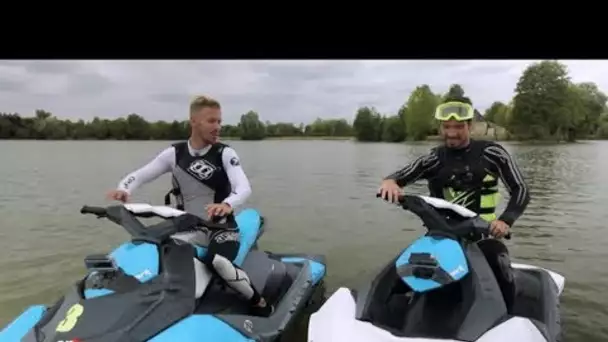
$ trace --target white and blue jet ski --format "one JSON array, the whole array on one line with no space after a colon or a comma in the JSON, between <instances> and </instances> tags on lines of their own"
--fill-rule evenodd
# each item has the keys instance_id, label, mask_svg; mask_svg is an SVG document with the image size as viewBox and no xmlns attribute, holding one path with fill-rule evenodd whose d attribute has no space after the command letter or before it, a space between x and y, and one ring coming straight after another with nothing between
<instances>
[{"instance_id":1,"label":"white and blue jet ski","mask_svg":"<svg viewBox=\"0 0 608 342\"><path fill-rule=\"evenodd\" d=\"M80 213L97 215L122 226L131 236L131 241L124 243L108 255L90 255L84 259L88 270L86 277L76 282L53 306L32 305L0 332L0 342L68 342L128 342L140 341L167 342L276 341L303 312L317 309L324 292L325 261L323 256L294 254L274 254L257 250L257 241L263 232L263 219L255 209L242 210L236 217L241 236L241 247L234 262L246 271L252 283L267 301L275 306L275 311L268 317L252 316L246 300L228 287L199 260L207 253L205 246L193 245L177 238L180 232L191 231L196 220L194 229L203 226L210 230L228 227L224 225L201 220L192 215L170 207L144 204L127 204L107 207L83 207ZM159 223L147 227L136 217L153 217L164 219Z\"/></svg>"},{"instance_id":2,"label":"white and blue jet ski","mask_svg":"<svg viewBox=\"0 0 608 342\"><path fill-rule=\"evenodd\" d=\"M565 278L552 271L530 265L510 263L515 286L513 305L508 309L496 276L476 242L488 235L490 225L473 212L463 207L441 199L422 196L404 196L399 200L403 208L412 212L421 218L428 231L388 263L369 283L357 290L339 288L309 320L308 341L313 342L497 342L551 342L560 341L561 332L559 306L559 298L564 288Z\"/></svg>"}]
</instances>

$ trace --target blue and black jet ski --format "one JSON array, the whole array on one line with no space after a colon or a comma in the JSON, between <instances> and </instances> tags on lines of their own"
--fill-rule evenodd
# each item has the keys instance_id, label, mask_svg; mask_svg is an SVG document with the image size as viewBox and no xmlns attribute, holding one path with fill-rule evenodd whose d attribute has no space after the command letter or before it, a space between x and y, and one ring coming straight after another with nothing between
<instances>
[{"instance_id":1,"label":"blue and black jet ski","mask_svg":"<svg viewBox=\"0 0 608 342\"><path fill-rule=\"evenodd\" d=\"M428 231L401 251L367 282L355 290L342 287L330 296L320 309L309 318L308 342L539 342L558 342L561 338L559 303L566 279L556 272L536 266L513 263L507 264L510 258L500 258L502 265L494 270L477 242L483 240L502 254L507 248L496 239L485 239L489 234L490 225L478 215L465 207L438 198L408 195L399 198L400 206L418 216ZM504 280L514 285L515 295L509 306L503 288Z\"/></svg>"},{"instance_id":2,"label":"blue and black jet ski","mask_svg":"<svg viewBox=\"0 0 608 342\"><path fill-rule=\"evenodd\" d=\"M124 342L149 341L153 342L226 341L276 341L293 324L300 314L317 309L324 297L323 279L326 273L324 257L319 255L275 254L258 250L257 241L263 233L263 218L255 209L245 209L235 217L241 234L241 247L234 262L246 271L254 286L276 308L269 317L252 316L247 301L227 286L199 260L207 253L205 246L192 245L176 238L180 233L202 226L210 230L227 227L224 225L196 219L196 227L192 226L194 216L167 206L153 206L146 204L127 204L105 207L83 207L80 212L106 218L125 228L132 238L109 254L91 255L85 258L88 274L76 283L52 306L32 305L0 332L0 342L58 342ZM160 217L162 222L146 226L137 217Z\"/></svg>"}]
</instances>

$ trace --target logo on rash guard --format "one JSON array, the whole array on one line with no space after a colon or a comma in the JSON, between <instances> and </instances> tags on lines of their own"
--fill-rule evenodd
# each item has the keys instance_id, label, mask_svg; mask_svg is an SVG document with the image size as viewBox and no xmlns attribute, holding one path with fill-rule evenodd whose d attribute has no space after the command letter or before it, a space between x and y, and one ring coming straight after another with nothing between
<instances>
[{"instance_id":1,"label":"logo on rash guard","mask_svg":"<svg viewBox=\"0 0 608 342\"><path fill-rule=\"evenodd\" d=\"M230 163L232 166L236 166L240 165L240 162L238 158L236 157L232 157L230 161Z\"/></svg>"},{"instance_id":2,"label":"logo on rash guard","mask_svg":"<svg viewBox=\"0 0 608 342\"><path fill-rule=\"evenodd\" d=\"M131 176L123 183L123 187L126 189L128 189L131 183L133 183L134 180L135 182L135 177Z\"/></svg>"},{"instance_id":3,"label":"logo on rash guard","mask_svg":"<svg viewBox=\"0 0 608 342\"><path fill-rule=\"evenodd\" d=\"M189 173L197 178L201 180L206 180L212 177L216 169L216 167L207 161L203 159L193 161L188 168Z\"/></svg>"}]
</instances>

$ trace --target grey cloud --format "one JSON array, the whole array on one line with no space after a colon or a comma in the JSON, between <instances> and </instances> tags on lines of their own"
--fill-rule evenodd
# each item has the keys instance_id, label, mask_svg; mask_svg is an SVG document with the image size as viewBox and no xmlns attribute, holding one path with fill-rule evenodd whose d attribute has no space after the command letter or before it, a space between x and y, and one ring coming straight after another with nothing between
<instances>
[{"instance_id":1,"label":"grey cloud","mask_svg":"<svg viewBox=\"0 0 608 342\"><path fill-rule=\"evenodd\" d=\"M171 104L175 104L183 106L187 104L190 98L186 94L180 93L154 93L149 95L149 99L152 101L163 103Z\"/></svg>"},{"instance_id":2,"label":"grey cloud","mask_svg":"<svg viewBox=\"0 0 608 342\"><path fill-rule=\"evenodd\" d=\"M78 96L85 95L100 95L105 92L112 88L113 84L110 80L98 74L86 73L79 73L72 76L68 79L68 83L66 93L74 94Z\"/></svg>"},{"instance_id":3,"label":"grey cloud","mask_svg":"<svg viewBox=\"0 0 608 342\"><path fill-rule=\"evenodd\" d=\"M187 117L188 102L194 95L207 94L221 101L226 123L235 123L241 115L251 109L258 111L263 120L277 121L308 122L318 117L344 117L352 120L357 108L364 105L373 106L385 113L396 113L417 85L428 84L434 92L446 92L450 84L457 83L461 84L478 109L484 111L494 100L507 101L512 97L516 83L524 68L533 61L512 60L498 61L352 61L149 61L0 61L0 112L18 112L28 115L36 108L46 108L61 117L73 118L114 117L132 112L139 113L150 120L181 120ZM608 61L566 61L574 81L594 81L602 88L608 90Z\"/></svg>"},{"instance_id":4,"label":"grey cloud","mask_svg":"<svg viewBox=\"0 0 608 342\"><path fill-rule=\"evenodd\" d=\"M30 62L26 61L21 63L27 71L33 74L63 74L72 73L76 72L81 69L82 65L77 61L40 61Z\"/></svg>"},{"instance_id":5,"label":"grey cloud","mask_svg":"<svg viewBox=\"0 0 608 342\"><path fill-rule=\"evenodd\" d=\"M0 94L3 93L14 93L22 91L26 89L26 83L22 81L17 80L5 79L0 78Z\"/></svg>"}]
</instances>

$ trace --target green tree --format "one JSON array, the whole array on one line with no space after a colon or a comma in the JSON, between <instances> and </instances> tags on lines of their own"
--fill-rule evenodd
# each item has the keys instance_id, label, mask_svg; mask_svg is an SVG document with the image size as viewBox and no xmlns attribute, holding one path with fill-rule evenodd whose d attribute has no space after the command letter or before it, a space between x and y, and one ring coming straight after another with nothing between
<instances>
[{"instance_id":1,"label":"green tree","mask_svg":"<svg viewBox=\"0 0 608 342\"><path fill-rule=\"evenodd\" d=\"M465 92L463 88L460 84L452 84L449 89L447 93L445 94L444 99L449 98L461 98L465 96Z\"/></svg>"},{"instance_id":2,"label":"green tree","mask_svg":"<svg viewBox=\"0 0 608 342\"><path fill-rule=\"evenodd\" d=\"M305 131L308 136L329 136L331 131L331 127L330 127L329 123L319 118L317 118L314 122L309 125Z\"/></svg>"},{"instance_id":3,"label":"green tree","mask_svg":"<svg viewBox=\"0 0 608 342\"><path fill-rule=\"evenodd\" d=\"M573 127L572 109L577 105L572 102L576 97L571 85L566 66L556 61L544 61L530 65L525 69L517 84L515 91L514 104L511 115L512 127L517 135L523 138L544 139L552 137L559 141L565 138L564 133Z\"/></svg>"},{"instance_id":4,"label":"green tree","mask_svg":"<svg viewBox=\"0 0 608 342\"><path fill-rule=\"evenodd\" d=\"M141 116L137 114L133 113L128 115L126 119L127 123L126 138L129 140L150 140L150 124Z\"/></svg>"},{"instance_id":5,"label":"green tree","mask_svg":"<svg viewBox=\"0 0 608 342\"><path fill-rule=\"evenodd\" d=\"M545 61L528 66L517 83L515 97L506 103L495 101L482 117L476 110L476 118L507 128L507 136L524 139L550 139L572 141L579 138L590 137L608 138L608 121L607 96L594 82L572 83L564 65L555 61ZM239 125L222 125L221 136L239 138L246 140L258 140L267 137L312 136L354 137L361 141L382 141L397 142L405 139L422 140L430 134L438 134L439 123L434 118L434 111L439 102L449 99L467 99L463 86L454 83L445 94L434 94L428 85L420 85L410 95L396 115L384 115L369 107L358 108L352 125L345 119L328 119L318 118L309 124L282 122L264 124L257 112L251 111L241 116ZM29 117L22 117L16 113L0 113L0 139L50 139L179 140L187 138L190 132L189 121L163 121L149 122L137 113L111 120L97 117L87 123L83 120L73 121L60 119L44 109L38 109Z\"/></svg>"},{"instance_id":6,"label":"green tree","mask_svg":"<svg viewBox=\"0 0 608 342\"><path fill-rule=\"evenodd\" d=\"M107 126L108 132L108 136L114 139L121 140L127 139L127 133L129 124L125 118L119 118L108 122Z\"/></svg>"},{"instance_id":7,"label":"green tree","mask_svg":"<svg viewBox=\"0 0 608 342\"><path fill-rule=\"evenodd\" d=\"M45 125L44 129L42 133L43 135L43 139L57 140L61 140L65 139L69 137L68 124L65 122L54 117L50 117L45 120Z\"/></svg>"},{"instance_id":8,"label":"green tree","mask_svg":"<svg viewBox=\"0 0 608 342\"><path fill-rule=\"evenodd\" d=\"M50 113L43 110L37 110L32 117L22 117L17 114L0 114L0 139L73 139L77 140L86 139L145 140L149 139L160 140L175 140L187 138L190 132L189 121L178 121L168 122L164 121L148 122L140 115L133 113L128 116L112 120L96 117L88 122L81 120L74 122L58 119ZM222 125L221 135L225 137L243 137L243 139L258 139L268 136L283 137L304 135L304 123L296 124L284 122L262 124L257 113L250 111L242 117L241 122L237 125ZM353 132L352 126L344 119L319 119L307 126L309 133L316 136L334 136L347 137L352 136ZM248 131L243 135L243 127Z\"/></svg>"},{"instance_id":9,"label":"green tree","mask_svg":"<svg viewBox=\"0 0 608 342\"><path fill-rule=\"evenodd\" d=\"M254 111L250 111L241 116L239 126L241 133L241 140L263 140L266 136L266 128L263 122L259 118L258 113Z\"/></svg>"},{"instance_id":10,"label":"green tree","mask_svg":"<svg viewBox=\"0 0 608 342\"><path fill-rule=\"evenodd\" d=\"M352 126L344 119L330 119L326 121L329 127L329 133L328 131L329 136L341 137L345 137L352 136L353 132Z\"/></svg>"},{"instance_id":11,"label":"green tree","mask_svg":"<svg viewBox=\"0 0 608 342\"><path fill-rule=\"evenodd\" d=\"M91 133L96 139L100 139L101 140L106 139L110 137L109 122L108 120L103 120L98 117L94 117L94 118L90 124L88 125Z\"/></svg>"},{"instance_id":12,"label":"green tree","mask_svg":"<svg viewBox=\"0 0 608 342\"><path fill-rule=\"evenodd\" d=\"M220 132L221 136L228 137L239 137L241 134L240 127L237 125L231 125L227 124L229 125L223 125Z\"/></svg>"},{"instance_id":13,"label":"green tree","mask_svg":"<svg viewBox=\"0 0 608 342\"><path fill-rule=\"evenodd\" d=\"M434 114L436 108L438 104L436 95L433 93L428 85L417 86L411 94L407 102L407 111L405 117L405 122L406 136L411 140L424 140L433 128Z\"/></svg>"},{"instance_id":14,"label":"green tree","mask_svg":"<svg viewBox=\"0 0 608 342\"><path fill-rule=\"evenodd\" d=\"M35 112L35 116L33 119L33 124L32 126L34 135L36 139L46 139L50 132L47 125L52 118L52 113L46 111L38 108Z\"/></svg>"},{"instance_id":15,"label":"green tree","mask_svg":"<svg viewBox=\"0 0 608 342\"><path fill-rule=\"evenodd\" d=\"M46 111L41 109L37 109L35 112L35 115L36 119L43 121L51 117L52 117L52 113Z\"/></svg>"},{"instance_id":16,"label":"green tree","mask_svg":"<svg viewBox=\"0 0 608 342\"><path fill-rule=\"evenodd\" d=\"M382 116L373 108L367 107L363 107L358 109L353 123L353 127L357 141L375 142L381 140L382 128Z\"/></svg>"},{"instance_id":17,"label":"green tree","mask_svg":"<svg viewBox=\"0 0 608 342\"><path fill-rule=\"evenodd\" d=\"M304 129L304 134L307 136L326 136L345 137L352 136L353 132L352 128L345 119L325 119L317 118L314 122L308 125Z\"/></svg>"},{"instance_id":18,"label":"green tree","mask_svg":"<svg viewBox=\"0 0 608 342\"><path fill-rule=\"evenodd\" d=\"M507 105L499 101L495 101L484 113L483 117L486 121L494 123L501 126L504 126L506 122L506 117L508 109L509 110Z\"/></svg>"},{"instance_id":19,"label":"green tree","mask_svg":"<svg viewBox=\"0 0 608 342\"><path fill-rule=\"evenodd\" d=\"M608 99L607 95L600 90L594 82L585 82L574 85L575 89L583 107L583 113L582 117L578 123L578 126L576 130L577 136L584 136L584 137L596 134L600 124L600 116L606 111L606 103Z\"/></svg>"},{"instance_id":20,"label":"green tree","mask_svg":"<svg viewBox=\"0 0 608 342\"><path fill-rule=\"evenodd\" d=\"M604 110L604 111L600 116L598 120L598 128L596 134L597 137L603 139L608 139L608 110Z\"/></svg>"},{"instance_id":21,"label":"green tree","mask_svg":"<svg viewBox=\"0 0 608 342\"><path fill-rule=\"evenodd\" d=\"M87 126L83 119L79 120L75 123L71 125L71 137L76 140L85 140L92 137L90 133L91 129L90 131L88 124Z\"/></svg>"},{"instance_id":22,"label":"green tree","mask_svg":"<svg viewBox=\"0 0 608 342\"><path fill-rule=\"evenodd\" d=\"M407 105L407 103L404 103L400 108L397 114L397 116L401 119L403 130L403 135L406 139L407 138L406 119L408 110ZM440 102L440 99L437 99L437 102Z\"/></svg>"},{"instance_id":23,"label":"green tree","mask_svg":"<svg viewBox=\"0 0 608 342\"><path fill-rule=\"evenodd\" d=\"M405 131L405 127L403 119L398 115L394 115L396 116L391 116L384 119L383 131L382 136L382 141L391 142L400 142L405 140L406 136Z\"/></svg>"},{"instance_id":24,"label":"green tree","mask_svg":"<svg viewBox=\"0 0 608 342\"><path fill-rule=\"evenodd\" d=\"M303 131L301 130L292 123L281 122L277 123L273 123L267 122L266 125L266 132L268 137L280 137L295 136L299 136L303 135Z\"/></svg>"}]
</instances>

